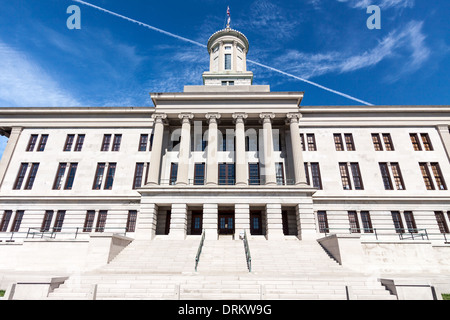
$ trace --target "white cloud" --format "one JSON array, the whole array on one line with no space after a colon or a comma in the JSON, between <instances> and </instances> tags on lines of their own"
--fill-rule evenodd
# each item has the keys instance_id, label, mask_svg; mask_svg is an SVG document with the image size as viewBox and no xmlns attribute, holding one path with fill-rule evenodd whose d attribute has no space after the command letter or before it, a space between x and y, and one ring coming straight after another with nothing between
<instances>
[{"instance_id":1,"label":"white cloud","mask_svg":"<svg viewBox=\"0 0 450 320\"><path fill-rule=\"evenodd\" d=\"M42 68L25 54L15 49L0 41L0 106L7 107L32 107L45 106L49 107L64 106L76 106L80 105L79 101L66 90Z\"/></svg>"},{"instance_id":2,"label":"white cloud","mask_svg":"<svg viewBox=\"0 0 450 320\"><path fill-rule=\"evenodd\" d=\"M340 52L331 52L315 54L306 54L295 50L291 50L277 59L277 65L282 66L290 72L294 72L305 78L310 78L329 73L343 73L350 72L374 66L383 61L389 59L394 59L400 62L396 63L397 70L385 78L393 81L397 80L403 75L417 71L429 57L431 53L425 42L425 36L422 31L423 22L412 21L400 30L392 32L379 42L377 46L372 49L356 55L350 55Z\"/></svg>"},{"instance_id":3,"label":"white cloud","mask_svg":"<svg viewBox=\"0 0 450 320\"><path fill-rule=\"evenodd\" d=\"M352 8L356 8L361 9L366 8L371 5L379 5L382 9L393 8L410 8L414 6L414 1L416 0L380 0L376 1L368 0L336 0L339 2L344 2L349 4Z\"/></svg>"}]
</instances>

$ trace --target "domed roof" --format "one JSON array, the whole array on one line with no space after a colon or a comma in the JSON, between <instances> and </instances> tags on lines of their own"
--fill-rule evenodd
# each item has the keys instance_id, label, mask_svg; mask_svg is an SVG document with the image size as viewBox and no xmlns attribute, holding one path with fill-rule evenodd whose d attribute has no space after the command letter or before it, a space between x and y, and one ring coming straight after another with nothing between
<instances>
[{"instance_id":1,"label":"domed roof","mask_svg":"<svg viewBox=\"0 0 450 320\"><path fill-rule=\"evenodd\" d=\"M227 29L223 29L216 32L209 38L207 46L209 52L211 50L211 46L218 38L226 36L230 36L235 37L239 39L244 43L246 51L248 52L249 47L249 43L247 37L242 33L236 30L229 28L225 28Z\"/></svg>"}]
</instances>

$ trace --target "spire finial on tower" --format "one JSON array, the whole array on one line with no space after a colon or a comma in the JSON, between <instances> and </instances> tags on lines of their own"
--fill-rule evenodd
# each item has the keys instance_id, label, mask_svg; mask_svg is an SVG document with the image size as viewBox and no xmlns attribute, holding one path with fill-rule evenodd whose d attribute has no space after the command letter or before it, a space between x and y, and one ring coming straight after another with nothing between
<instances>
[{"instance_id":1,"label":"spire finial on tower","mask_svg":"<svg viewBox=\"0 0 450 320\"><path fill-rule=\"evenodd\" d=\"M230 13L230 8L228 5L227 10L227 18L228 16L227 20L227 24L226 28L229 29L230 27L231 18Z\"/></svg>"}]
</instances>

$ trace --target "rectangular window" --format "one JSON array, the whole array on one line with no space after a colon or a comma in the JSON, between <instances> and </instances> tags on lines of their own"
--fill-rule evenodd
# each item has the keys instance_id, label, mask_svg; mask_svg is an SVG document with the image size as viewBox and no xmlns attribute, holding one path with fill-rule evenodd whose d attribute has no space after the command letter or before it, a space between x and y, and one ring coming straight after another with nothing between
<instances>
[{"instance_id":1,"label":"rectangular window","mask_svg":"<svg viewBox=\"0 0 450 320\"><path fill-rule=\"evenodd\" d=\"M114 137L114 143L113 141L112 151L120 151L120 147L122 138L122 135L120 134L116 134Z\"/></svg>"},{"instance_id":2,"label":"rectangular window","mask_svg":"<svg viewBox=\"0 0 450 320\"><path fill-rule=\"evenodd\" d=\"M319 232L322 233L328 233L329 231L328 224L327 215L326 211L318 211L317 214L318 221L319 227Z\"/></svg>"},{"instance_id":3,"label":"rectangular window","mask_svg":"<svg viewBox=\"0 0 450 320\"><path fill-rule=\"evenodd\" d=\"M22 186L28 167L28 163L22 163L19 169L19 170L13 189L16 190L20 190Z\"/></svg>"},{"instance_id":4,"label":"rectangular window","mask_svg":"<svg viewBox=\"0 0 450 320\"><path fill-rule=\"evenodd\" d=\"M418 232L413 214L411 211L405 211L404 214L404 216L408 230L411 233L416 233Z\"/></svg>"},{"instance_id":5,"label":"rectangular window","mask_svg":"<svg viewBox=\"0 0 450 320\"><path fill-rule=\"evenodd\" d=\"M57 173L55 179L53 187L53 190L60 190L61 188L67 165L67 163L60 163L58 167Z\"/></svg>"},{"instance_id":6,"label":"rectangular window","mask_svg":"<svg viewBox=\"0 0 450 320\"><path fill-rule=\"evenodd\" d=\"M440 190L447 190L447 188L441 171L440 167L438 163L430 163L431 168L434 176L437 187Z\"/></svg>"},{"instance_id":7,"label":"rectangular window","mask_svg":"<svg viewBox=\"0 0 450 320\"><path fill-rule=\"evenodd\" d=\"M431 141L428 134L427 133L423 133L422 132L421 137L423 144L423 146L426 151L433 151L433 147L431 143Z\"/></svg>"},{"instance_id":8,"label":"rectangular window","mask_svg":"<svg viewBox=\"0 0 450 320\"><path fill-rule=\"evenodd\" d=\"M359 224L357 213L356 211L348 211L348 216L350 225L350 229L351 233L360 233L360 229Z\"/></svg>"},{"instance_id":9,"label":"rectangular window","mask_svg":"<svg viewBox=\"0 0 450 320\"><path fill-rule=\"evenodd\" d=\"M315 138L314 134L307 134L308 151L315 151L317 150L316 145Z\"/></svg>"},{"instance_id":10,"label":"rectangular window","mask_svg":"<svg viewBox=\"0 0 450 320\"><path fill-rule=\"evenodd\" d=\"M93 210L88 210L86 214L86 216L84 224L83 232L91 232L92 230L93 225L95 217L95 211Z\"/></svg>"},{"instance_id":11,"label":"rectangular window","mask_svg":"<svg viewBox=\"0 0 450 320\"><path fill-rule=\"evenodd\" d=\"M5 210L0 224L0 232L6 232L12 215L12 211L10 210Z\"/></svg>"},{"instance_id":12,"label":"rectangular window","mask_svg":"<svg viewBox=\"0 0 450 320\"><path fill-rule=\"evenodd\" d=\"M373 133L372 136L372 141L376 152L377 151L383 151L383 147L381 142L380 135L377 133Z\"/></svg>"},{"instance_id":13,"label":"rectangular window","mask_svg":"<svg viewBox=\"0 0 450 320\"><path fill-rule=\"evenodd\" d=\"M391 214L394 225L394 227L396 231L396 233L404 233L404 229L403 224L400 213L399 211L391 211Z\"/></svg>"},{"instance_id":14,"label":"rectangular window","mask_svg":"<svg viewBox=\"0 0 450 320\"><path fill-rule=\"evenodd\" d=\"M341 180L343 187L344 190L351 190L351 186L348 168L347 165L347 163L339 163L339 167L341 176Z\"/></svg>"},{"instance_id":15,"label":"rectangular window","mask_svg":"<svg viewBox=\"0 0 450 320\"><path fill-rule=\"evenodd\" d=\"M139 142L139 146L138 151L143 152L141 151L146 151L147 149L148 134L141 134Z\"/></svg>"},{"instance_id":16,"label":"rectangular window","mask_svg":"<svg viewBox=\"0 0 450 320\"><path fill-rule=\"evenodd\" d=\"M135 189L141 187L142 185L144 170L144 163L136 163L135 173L133 183L133 189Z\"/></svg>"},{"instance_id":17,"label":"rectangular window","mask_svg":"<svg viewBox=\"0 0 450 320\"><path fill-rule=\"evenodd\" d=\"M302 151L306 151L305 145L304 134L300 134L301 141L301 145Z\"/></svg>"},{"instance_id":18,"label":"rectangular window","mask_svg":"<svg viewBox=\"0 0 450 320\"><path fill-rule=\"evenodd\" d=\"M342 139L342 135L340 134L334 134L334 139L336 151L344 151L343 143Z\"/></svg>"},{"instance_id":19,"label":"rectangular window","mask_svg":"<svg viewBox=\"0 0 450 320\"><path fill-rule=\"evenodd\" d=\"M128 215L126 228L126 232L135 232L136 223L137 219L137 211L135 210L129 210Z\"/></svg>"},{"instance_id":20,"label":"rectangular window","mask_svg":"<svg viewBox=\"0 0 450 320\"><path fill-rule=\"evenodd\" d=\"M360 212L363 228L365 233L373 233L373 230L370 215L369 211L362 211Z\"/></svg>"},{"instance_id":21,"label":"rectangular window","mask_svg":"<svg viewBox=\"0 0 450 320\"><path fill-rule=\"evenodd\" d=\"M68 175L64 189L67 190L72 190L73 185L77 169L78 165L77 163L71 163L69 169Z\"/></svg>"},{"instance_id":22,"label":"rectangular window","mask_svg":"<svg viewBox=\"0 0 450 320\"><path fill-rule=\"evenodd\" d=\"M320 172L319 163L311 163L311 175L312 179L313 187L317 188L320 190L322 189L321 176Z\"/></svg>"},{"instance_id":23,"label":"rectangular window","mask_svg":"<svg viewBox=\"0 0 450 320\"><path fill-rule=\"evenodd\" d=\"M276 166L276 175L277 185L284 185L284 172L283 163L281 162L279 162L275 164Z\"/></svg>"},{"instance_id":24,"label":"rectangular window","mask_svg":"<svg viewBox=\"0 0 450 320\"><path fill-rule=\"evenodd\" d=\"M249 185L260 185L260 176L259 163L249 163Z\"/></svg>"},{"instance_id":25,"label":"rectangular window","mask_svg":"<svg viewBox=\"0 0 450 320\"><path fill-rule=\"evenodd\" d=\"M66 138L66 140L64 148L64 152L68 152L71 151L75 136L74 134L68 134Z\"/></svg>"},{"instance_id":26,"label":"rectangular window","mask_svg":"<svg viewBox=\"0 0 450 320\"><path fill-rule=\"evenodd\" d=\"M61 232L62 226L63 224L66 211L64 210L59 210L58 209L57 214L54 224L53 231L56 232Z\"/></svg>"},{"instance_id":27,"label":"rectangular window","mask_svg":"<svg viewBox=\"0 0 450 320\"><path fill-rule=\"evenodd\" d=\"M404 190L405 188L401 172L400 168L398 163L390 163L393 176L393 179L395 183L397 190Z\"/></svg>"},{"instance_id":28,"label":"rectangular window","mask_svg":"<svg viewBox=\"0 0 450 320\"><path fill-rule=\"evenodd\" d=\"M48 140L48 136L47 134L43 134L42 136L41 134L41 137L38 147L37 151L39 152L43 152L44 151Z\"/></svg>"},{"instance_id":29,"label":"rectangular window","mask_svg":"<svg viewBox=\"0 0 450 320\"><path fill-rule=\"evenodd\" d=\"M77 138L77 139L74 151L77 152L78 152L82 151L83 143L84 145L85 135L83 134L79 134Z\"/></svg>"},{"instance_id":30,"label":"rectangular window","mask_svg":"<svg viewBox=\"0 0 450 320\"><path fill-rule=\"evenodd\" d=\"M429 171L427 163L419 163L420 168L424 181L425 185L427 190L434 190L435 188Z\"/></svg>"},{"instance_id":31,"label":"rectangular window","mask_svg":"<svg viewBox=\"0 0 450 320\"><path fill-rule=\"evenodd\" d=\"M94 190L100 190L102 186L102 184L104 172L106 165L105 163L98 163L94 180L93 189Z\"/></svg>"},{"instance_id":32,"label":"rectangular window","mask_svg":"<svg viewBox=\"0 0 450 320\"><path fill-rule=\"evenodd\" d=\"M354 186L355 190L364 190L361 174L358 163L350 163L350 166L353 178Z\"/></svg>"},{"instance_id":33,"label":"rectangular window","mask_svg":"<svg viewBox=\"0 0 450 320\"><path fill-rule=\"evenodd\" d=\"M235 183L235 167L234 163L222 163L220 164L219 165L219 185L234 185Z\"/></svg>"},{"instance_id":34,"label":"rectangular window","mask_svg":"<svg viewBox=\"0 0 450 320\"><path fill-rule=\"evenodd\" d=\"M42 232L49 231L53 215L53 210L47 210L45 213L43 221L41 227L40 231Z\"/></svg>"},{"instance_id":35,"label":"rectangular window","mask_svg":"<svg viewBox=\"0 0 450 320\"><path fill-rule=\"evenodd\" d=\"M107 190L111 190L113 185L116 168L116 163L109 163L108 166L107 174L104 189Z\"/></svg>"},{"instance_id":36,"label":"rectangular window","mask_svg":"<svg viewBox=\"0 0 450 320\"><path fill-rule=\"evenodd\" d=\"M111 141L111 134L105 134L103 140L102 144L101 151L109 151L109 149Z\"/></svg>"},{"instance_id":37,"label":"rectangular window","mask_svg":"<svg viewBox=\"0 0 450 320\"><path fill-rule=\"evenodd\" d=\"M344 134L345 141L346 145L347 151L355 151L355 147L352 134Z\"/></svg>"},{"instance_id":38,"label":"rectangular window","mask_svg":"<svg viewBox=\"0 0 450 320\"><path fill-rule=\"evenodd\" d=\"M195 164L194 173L194 185L204 185L205 179L205 163L197 163Z\"/></svg>"},{"instance_id":39,"label":"rectangular window","mask_svg":"<svg viewBox=\"0 0 450 320\"><path fill-rule=\"evenodd\" d=\"M30 172L25 186L25 190L31 190L33 186L34 182L36 178L37 172L39 167L39 163L33 163L31 166Z\"/></svg>"},{"instance_id":40,"label":"rectangular window","mask_svg":"<svg viewBox=\"0 0 450 320\"><path fill-rule=\"evenodd\" d=\"M231 54L225 54L225 70L231 70Z\"/></svg>"},{"instance_id":41,"label":"rectangular window","mask_svg":"<svg viewBox=\"0 0 450 320\"><path fill-rule=\"evenodd\" d=\"M31 135L29 141L29 142L26 149L27 152L31 152L34 151L34 148L36 144L38 137L38 135Z\"/></svg>"},{"instance_id":42,"label":"rectangular window","mask_svg":"<svg viewBox=\"0 0 450 320\"><path fill-rule=\"evenodd\" d=\"M444 215L442 211L436 211L435 214L436 219L439 229L441 233L449 233L449 230L446 222L445 219Z\"/></svg>"},{"instance_id":43,"label":"rectangular window","mask_svg":"<svg viewBox=\"0 0 450 320\"><path fill-rule=\"evenodd\" d=\"M170 180L170 185L175 185L176 181L177 181L178 163L171 163Z\"/></svg>"},{"instance_id":44,"label":"rectangular window","mask_svg":"<svg viewBox=\"0 0 450 320\"><path fill-rule=\"evenodd\" d=\"M383 133L382 135L386 150L389 151L394 151L394 148L393 143L391 137L389 133Z\"/></svg>"},{"instance_id":45,"label":"rectangular window","mask_svg":"<svg viewBox=\"0 0 450 320\"><path fill-rule=\"evenodd\" d=\"M305 162L304 165L305 174L306 178L306 182L309 186L310 183L309 174L309 168L308 163Z\"/></svg>"},{"instance_id":46,"label":"rectangular window","mask_svg":"<svg viewBox=\"0 0 450 320\"><path fill-rule=\"evenodd\" d=\"M381 173L384 186L385 190L393 190L393 187L387 163L379 163L379 165Z\"/></svg>"},{"instance_id":47,"label":"rectangular window","mask_svg":"<svg viewBox=\"0 0 450 320\"><path fill-rule=\"evenodd\" d=\"M422 150L418 136L416 133L410 133L410 137L413 147L415 151L420 151Z\"/></svg>"},{"instance_id":48,"label":"rectangular window","mask_svg":"<svg viewBox=\"0 0 450 320\"><path fill-rule=\"evenodd\" d=\"M107 215L108 211L106 210L100 210L99 213L95 232L104 232L104 231L106 224Z\"/></svg>"},{"instance_id":49,"label":"rectangular window","mask_svg":"<svg viewBox=\"0 0 450 320\"><path fill-rule=\"evenodd\" d=\"M23 210L20 210L16 211L16 214L14 219L13 224L11 228L11 232L18 232L20 228L24 213L24 211Z\"/></svg>"}]
</instances>

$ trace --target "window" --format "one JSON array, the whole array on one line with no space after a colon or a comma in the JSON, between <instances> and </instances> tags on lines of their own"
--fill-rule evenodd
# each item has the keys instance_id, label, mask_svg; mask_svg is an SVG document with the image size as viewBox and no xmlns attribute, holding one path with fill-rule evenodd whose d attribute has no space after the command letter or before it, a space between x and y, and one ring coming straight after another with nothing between
<instances>
[{"instance_id":1,"label":"window","mask_svg":"<svg viewBox=\"0 0 450 320\"><path fill-rule=\"evenodd\" d=\"M144 163L136 163L135 173L133 183L133 190L142 186L144 169Z\"/></svg>"},{"instance_id":2,"label":"window","mask_svg":"<svg viewBox=\"0 0 450 320\"><path fill-rule=\"evenodd\" d=\"M319 163L311 163L311 175L312 179L313 187L318 188L320 191L322 188L321 177L320 172Z\"/></svg>"},{"instance_id":3,"label":"window","mask_svg":"<svg viewBox=\"0 0 450 320\"><path fill-rule=\"evenodd\" d=\"M283 163L281 162L275 164L276 168L276 177L277 185L284 185L284 174Z\"/></svg>"},{"instance_id":4,"label":"window","mask_svg":"<svg viewBox=\"0 0 450 320\"><path fill-rule=\"evenodd\" d=\"M45 149L46 144L48 140L48 136L47 134L43 134L42 136L41 134L41 137L37 151L39 152L43 152Z\"/></svg>"},{"instance_id":5,"label":"window","mask_svg":"<svg viewBox=\"0 0 450 320\"><path fill-rule=\"evenodd\" d=\"M249 185L259 185L260 183L260 176L259 163L249 163Z\"/></svg>"},{"instance_id":6,"label":"window","mask_svg":"<svg viewBox=\"0 0 450 320\"><path fill-rule=\"evenodd\" d=\"M410 137L413 147L415 151L420 151L422 150L418 136L416 133L410 133Z\"/></svg>"},{"instance_id":7,"label":"window","mask_svg":"<svg viewBox=\"0 0 450 320\"><path fill-rule=\"evenodd\" d=\"M29 141L29 142L26 149L27 152L31 152L34 151L34 148L36 144L38 137L38 135L31 135Z\"/></svg>"},{"instance_id":8,"label":"window","mask_svg":"<svg viewBox=\"0 0 450 320\"><path fill-rule=\"evenodd\" d=\"M83 232L91 232L92 230L93 225L95 217L95 211L93 210L88 210L86 216L84 224Z\"/></svg>"},{"instance_id":9,"label":"window","mask_svg":"<svg viewBox=\"0 0 450 320\"><path fill-rule=\"evenodd\" d=\"M19 210L15 212L17 213L16 214L14 219L13 224L11 228L11 232L18 232L20 228L21 223L23 218L24 212L23 210Z\"/></svg>"},{"instance_id":10,"label":"window","mask_svg":"<svg viewBox=\"0 0 450 320\"><path fill-rule=\"evenodd\" d=\"M427 190L435 190L434 185L429 171L427 163L419 163L420 168L424 181L425 185Z\"/></svg>"},{"instance_id":11,"label":"window","mask_svg":"<svg viewBox=\"0 0 450 320\"><path fill-rule=\"evenodd\" d=\"M12 211L10 210L5 210L0 224L0 232L6 232L12 215Z\"/></svg>"},{"instance_id":12,"label":"window","mask_svg":"<svg viewBox=\"0 0 450 320\"><path fill-rule=\"evenodd\" d=\"M413 214L411 211L405 211L404 214L404 216L408 230L411 233L417 233L417 228Z\"/></svg>"},{"instance_id":13,"label":"window","mask_svg":"<svg viewBox=\"0 0 450 320\"><path fill-rule=\"evenodd\" d=\"M42 232L49 231L53 215L53 210L47 210L45 213L41 227L40 231Z\"/></svg>"},{"instance_id":14,"label":"window","mask_svg":"<svg viewBox=\"0 0 450 320\"><path fill-rule=\"evenodd\" d=\"M352 134L344 134L345 140L347 151L355 151L355 148Z\"/></svg>"},{"instance_id":15,"label":"window","mask_svg":"<svg viewBox=\"0 0 450 320\"><path fill-rule=\"evenodd\" d=\"M347 163L339 163L339 167L341 176L341 180L343 187L344 190L351 190L351 186L348 168L347 165Z\"/></svg>"},{"instance_id":16,"label":"window","mask_svg":"<svg viewBox=\"0 0 450 320\"><path fill-rule=\"evenodd\" d=\"M341 134L334 134L334 139L336 151L344 151L343 143Z\"/></svg>"},{"instance_id":17,"label":"window","mask_svg":"<svg viewBox=\"0 0 450 320\"><path fill-rule=\"evenodd\" d=\"M171 163L170 178L170 182L169 180L170 185L175 185L177 180L178 163Z\"/></svg>"},{"instance_id":18,"label":"window","mask_svg":"<svg viewBox=\"0 0 450 320\"><path fill-rule=\"evenodd\" d=\"M350 163L351 172L352 172L353 179L355 190L364 190L362 179L358 163Z\"/></svg>"},{"instance_id":19,"label":"window","mask_svg":"<svg viewBox=\"0 0 450 320\"><path fill-rule=\"evenodd\" d=\"M367 211L361 211L361 214L360 212L363 228L365 233L373 233L372 223L371 222L370 213Z\"/></svg>"},{"instance_id":20,"label":"window","mask_svg":"<svg viewBox=\"0 0 450 320\"><path fill-rule=\"evenodd\" d=\"M383 151L383 147L380 139L380 135L377 133L373 133L372 136L372 141L376 152L377 151Z\"/></svg>"},{"instance_id":21,"label":"window","mask_svg":"<svg viewBox=\"0 0 450 320\"><path fill-rule=\"evenodd\" d=\"M300 135L301 141L301 145L302 151L306 151L304 138L304 134L301 133Z\"/></svg>"},{"instance_id":22,"label":"window","mask_svg":"<svg viewBox=\"0 0 450 320\"><path fill-rule=\"evenodd\" d=\"M135 232L136 223L137 219L137 211L135 210L129 210L128 213L127 223L126 228L126 232Z\"/></svg>"},{"instance_id":23,"label":"window","mask_svg":"<svg viewBox=\"0 0 450 320\"><path fill-rule=\"evenodd\" d=\"M25 190L31 190L33 186L34 182L36 178L37 172L39 167L39 163L33 163L31 166L30 172L25 186Z\"/></svg>"},{"instance_id":24,"label":"window","mask_svg":"<svg viewBox=\"0 0 450 320\"><path fill-rule=\"evenodd\" d=\"M317 214L318 221L319 227L319 232L322 233L328 233L329 231L327 217L326 211L318 211Z\"/></svg>"},{"instance_id":25,"label":"window","mask_svg":"<svg viewBox=\"0 0 450 320\"><path fill-rule=\"evenodd\" d=\"M231 54L225 54L225 70L231 70Z\"/></svg>"},{"instance_id":26,"label":"window","mask_svg":"<svg viewBox=\"0 0 450 320\"><path fill-rule=\"evenodd\" d=\"M234 81L223 81L221 82L222 86L234 86Z\"/></svg>"},{"instance_id":27,"label":"window","mask_svg":"<svg viewBox=\"0 0 450 320\"><path fill-rule=\"evenodd\" d=\"M360 229L359 224L357 213L356 211L348 211L348 216L350 225L350 229L351 233L360 233Z\"/></svg>"},{"instance_id":28,"label":"window","mask_svg":"<svg viewBox=\"0 0 450 320\"><path fill-rule=\"evenodd\" d=\"M73 185L77 169L78 165L77 163L71 163L69 169L68 175L64 189L67 190L72 190Z\"/></svg>"},{"instance_id":29,"label":"window","mask_svg":"<svg viewBox=\"0 0 450 320\"><path fill-rule=\"evenodd\" d=\"M19 169L19 170L13 189L16 190L20 190L22 185L25 178L26 172L28 168L28 163L22 163Z\"/></svg>"},{"instance_id":30,"label":"window","mask_svg":"<svg viewBox=\"0 0 450 320\"><path fill-rule=\"evenodd\" d=\"M386 151L394 151L394 147L393 144L391 137L389 133L383 133L382 136L383 136L383 140L385 145Z\"/></svg>"},{"instance_id":31,"label":"window","mask_svg":"<svg viewBox=\"0 0 450 320\"><path fill-rule=\"evenodd\" d=\"M234 163L222 163L220 164L219 165L219 185L234 185L235 183L235 167Z\"/></svg>"},{"instance_id":32,"label":"window","mask_svg":"<svg viewBox=\"0 0 450 320\"><path fill-rule=\"evenodd\" d=\"M108 211L106 210L100 210L95 231L98 232L104 232L105 227L106 223L107 215Z\"/></svg>"},{"instance_id":33,"label":"window","mask_svg":"<svg viewBox=\"0 0 450 320\"><path fill-rule=\"evenodd\" d=\"M435 214L436 219L439 229L441 233L449 233L449 231L447 223L446 223L444 215L442 211L436 211Z\"/></svg>"},{"instance_id":34,"label":"window","mask_svg":"<svg viewBox=\"0 0 450 320\"><path fill-rule=\"evenodd\" d=\"M391 214L394 225L394 227L396 231L396 233L404 233L404 229L403 224L400 213L399 211L391 211Z\"/></svg>"},{"instance_id":35,"label":"window","mask_svg":"<svg viewBox=\"0 0 450 320\"><path fill-rule=\"evenodd\" d=\"M114 137L114 143L113 141L112 151L118 151L120 150L120 146L122 138L122 135L120 134L116 134Z\"/></svg>"},{"instance_id":36,"label":"window","mask_svg":"<svg viewBox=\"0 0 450 320\"><path fill-rule=\"evenodd\" d=\"M61 231L64 220L65 215L66 211L64 210L58 210L54 225L53 231L55 232L59 232Z\"/></svg>"},{"instance_id":37,"label":"window","mask_svg":"<svg viewBox=\"0 0 450 320\"><path fill-rule=\"evenodd\" d=\"M68 136L67 134L66 143L65 141L64 151L66 152L71 151L72 146L74 141L75 135L73 134L69 134Z\"/></svg>"},{"instance_id":38,"label":"window","mask_svg":"<svg viewBox=\"0 0 450 320\"><path fill-rule=\"evenodd\" d=\"M342 138L342 134L338 133L333 134L334 138L334 139L336 151L346 151L344 150L350 151L354 151L355 149L353 138L352 134L350 133L344 134L345 144L345 149L344 147L344 143Z\"/></svg>"},{"instance_id":39,"label":"window","mask_svg":"<svg viewBox=\"0 0 450 320\"><path fill-rule=\"evenodd\" d=\"M104 172L106 165L105 163L98 163L95 176L93 187L94 190L100 190L102 185L103 178Z\"/></svg>"},{"instance_id":40,"label":"window","mask_svg":"<svg viewBox=\"0 0 450 320\"><path fill-rule=\"evenodd\" d=\"M116 163L109 163L108 168L105 184L104 189L107 190L111 190L113 185L116 168Z\"/></svg>"},{"instance_id":41,"label":"window","mask_svg":"<svg viewBox=\"0 0 450 320\"><path fill-rule=\"evenodd\" d=\"M315 138L314 134L307 134L308 151L315 151L317 150L316 145Z\"/></svg>"},{"instance_id":42,"label":"window","mask_svg":"<svg viewBox=\"0 0 450 320\"><path fill-rule=\"evenodd\" d=\"M428 134L427 133L423 133L422 132L421 137L425 151L433 151L433 147L432 146L431 141Z\"/></svg>"},{"instance_id":43,"label":"window","mask_svg":"<svg viewBox=\"0 0 450 320\"><path fill-rule=\"evenodd\" d=\"M447 188L441 171L440 167L438 163L430 163L431 168L434 176L435 178L436 185L439 190L447 190Z\"/></svg>"},{"instance_id":44,"label":"window","mask_svg":"<svg viewBox=\"0 0 450 320\"><path fill-rule=\"evenodd\" d=\"M67 167L67 163L60 163L58 167L57 173L56 176L53 187L53 190L60 190L65 173L66 167Z\"/></svg>"},{"instance_id":45,"label":"window","mask_svg":"<svg viewBox=\"0 0 450 320\"><path fill-rule=\"evenodd\" d=\"M385 190L393 190L393 187L389 172L389 171L387 163L379 163L379 165L381 173L384 186Z\"/></svg>"},{"instance_id":46,"label":"window","mask_svg":"<svg viewBox=\"0 0 450 320\"><path fill-rule=\"evenodd\" d=\"M397 190L404 190L405 188L401 172L400 168L398 163L390 163L393 176L393 179L395 183Z\"/></svg>"},{"instance_id":47,"label":"window","mask_svg":"<svg viewBox=\"0 0 450 320\"><path fill-rule=\"evenodd\" d=\"M83 143L84 145L85 135L83 134L79 134L77 138L77 140L74 151L77 152L78 152L82 151Z\"/></svg>"},{"instance_id":48,"label":"window","mask_svg":"<svg viewBox=\"0 0 450 320\"><path fill-rule=\"evenodd\" d=\"M101 151L109 151L109 147L111 142L111 134L105 134L103 140L102 144Z\"/></svg>"},{"instance_id":49,"label":"window","mask_svg":"<svg viewBox=\"0 0 450 320\"><path fill-rule=\"evenodd\" d=\"M148 134L141 134L139 142L139 146L138 151L145 151L147 150Z\"/></svg>"},{"instance_id":50,"label":"window","mask_svg":"<svg viewBox=\"0 0 450 320\"><path fill-rule=\"evenodd\" d=\"M204 185L205 175L205 163L197 163L195 164L194 173L194 185Z\"/></svg>"}]
</instances>

